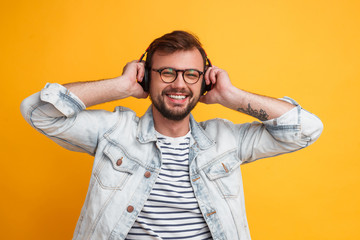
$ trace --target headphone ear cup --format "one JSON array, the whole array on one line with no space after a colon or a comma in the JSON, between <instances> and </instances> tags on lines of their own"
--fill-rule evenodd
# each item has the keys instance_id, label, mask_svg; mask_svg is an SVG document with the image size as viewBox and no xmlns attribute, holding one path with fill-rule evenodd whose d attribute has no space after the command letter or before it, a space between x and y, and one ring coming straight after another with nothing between
<instances>
[{"instance_id":1,"label":"headphone ear cup","mask_svg":"<svg viewBox=\"0 0 360 240\"><path fill-rule=\"evenodd\" d=\"M205 79L202 84L201 93L203 95L207 92L211 90L212 84L211 82L208 86L205 81Z\"/></svg>"},{"instance_id":2,"label":"headphone ear cup","mask_svg":"<svg viewBox=\"0 0 360 240\"><path fill-rule=\"evenodd\" d=\"M211 81L209 85L207 85L205 81L205 77L204 75L201 89L201 95L203 95L208 91L210 91L212 87L212 85ZM207 66L206 70L208 68Z\"/></svg>"},{"instance_id":3,"label":"headphone ear cup","mask_svg":"<svg viewBox=\"0 0 360 240\"><path fill-rule=\"evenodd\" d=\"M204 78L202 83L201 90L201 95L204 95L206 92L206 85L205 80Z\"/></svg>"},{"instance_id":4,"label":"headphone ear cup","mask_svg":"<svg viewBox=\"0 0 360 240\"><path fill-rule=\"evenodd\" d=\"M144 77L142 81L143 82L139 82L145 92L149 92L150 81L149 70L146 66L145 68Z\"/></svg>"}]
</instances>

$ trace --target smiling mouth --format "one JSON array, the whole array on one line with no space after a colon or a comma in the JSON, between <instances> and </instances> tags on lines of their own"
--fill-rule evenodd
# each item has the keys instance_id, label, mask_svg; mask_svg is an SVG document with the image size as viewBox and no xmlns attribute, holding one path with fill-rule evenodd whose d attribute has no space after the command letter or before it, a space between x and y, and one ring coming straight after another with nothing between
<instances>
[{"instance_id":1,"label":"smiling mouth","mask_svg":"<svg viewBox=\"0 0 360 240\"><path fill-rule=\"evenodd\" d=\"M171 88L163 90L162 95L164 97L166 96L172 103L179 104L183 104L188 100L192 98L192 92L184 89L180 89Z\"/></svg>"},{"instance_id":2,"label":"smiling mouth","mask_svg":"<svg viewBox=\"0 0 360 240\"><path fill-rule=\"evenodd\" d=\"M169 98L177 100L182 100L186 98L188 96L182 95L176 95L170 94L166 96L170 97Z\"/></svg>"}]
</instances>

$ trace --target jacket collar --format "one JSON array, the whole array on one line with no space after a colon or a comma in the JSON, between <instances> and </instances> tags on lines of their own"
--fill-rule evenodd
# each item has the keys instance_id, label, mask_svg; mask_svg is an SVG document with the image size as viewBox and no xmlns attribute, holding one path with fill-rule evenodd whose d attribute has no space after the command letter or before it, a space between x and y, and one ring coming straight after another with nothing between
<instances>
[{"instance_id":1,"label":"jacket collar","mask_svg":"<svg viewBox=\"0 0 360 240\"><path fill-rule=\"evenodd\" d=\"M137 130L137 138L140 143L147 143L153 141L157 141L156 132L154 127L154 123L152 109L152 105L151 105L146 112L140 119ZM205 131L200 125L198 122L196 122L191 113L190 116L190 127L192 135L196 143L198 144L199 148L203 150L209 148L215 144L215 141L211 139Z\"/></svg>"}]
</instances>

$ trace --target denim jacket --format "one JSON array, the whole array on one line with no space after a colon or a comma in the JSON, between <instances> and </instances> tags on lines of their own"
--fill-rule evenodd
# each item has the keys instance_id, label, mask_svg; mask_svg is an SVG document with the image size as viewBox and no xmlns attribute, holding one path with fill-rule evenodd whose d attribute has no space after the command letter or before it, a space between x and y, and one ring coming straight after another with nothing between
<instances>
[{"instance_id":1,"label":"denim jacket","mask_svg":"<svg viewBox=\"0 0 360 240\"><path fill-rule=\"evenodd\" d=\"M47 84L43 90L25 99L21 106L22 114L28 123L60 145L70 150L85 152L95 156L88 192L72 239L88 239L97 240L101 239L118 240L124 239L144 205L158 176L162 162L155 132L151 108L140 118L130 109L118 107L112 112L101 110L85 110L85 106L80 99L59 84ZM190 116L190 126L194 141L191 144L189 155L189 170L192 186L201 211L214 239L218 240L251 239L246 217L240 164L248 163L260 159L294 151L306 147L318 138L323 128L321 121L314 115L304 110L293 100L286 98L282 100L292 102L296 107L278 118L266 121L241 124L235 124L223 119L214 119L199 123Z\"/></svg>"}]
</instances>

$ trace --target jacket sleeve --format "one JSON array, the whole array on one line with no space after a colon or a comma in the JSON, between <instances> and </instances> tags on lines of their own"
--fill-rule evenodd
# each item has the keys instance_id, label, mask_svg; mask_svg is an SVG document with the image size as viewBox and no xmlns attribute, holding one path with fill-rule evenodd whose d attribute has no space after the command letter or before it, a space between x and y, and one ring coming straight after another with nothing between
<instances>
[{"instance_id":1,"label":"jacket sleeve","mask_svg":"<svg viewBox=\"0 0 360 240\"><path fill-rule=\"evenodd\" d=\"M319 137L323 129L323 125L320 119L313 114L305 110L296 102L288 97L285 97L280 99L291 103L296 106L295 107L281 116L277 118L265 121L263 123L255 122L242 125L238 130L240 131L239 138L239 156L243 163L251 162L261 158L270 157L299 150L315 142Z\"/></svg>"},{"instance_id":2,"label":"jacket sleeve","mask_svg":"<svg viewBox=\"0 0 360 240\"><path fill-rule=\"evenodd\" d=\"M103 132L116 122L119 118L115 116L117 114L101 110L85 110L86 107L82 101L63 86L55 83L53 84L47 84L43 90L28 97L21 104L21 112L26 121L33 127L63 147L72 151L85 152L93 155L95 154L99 139Z\"/></svg>"}]
</instances>

